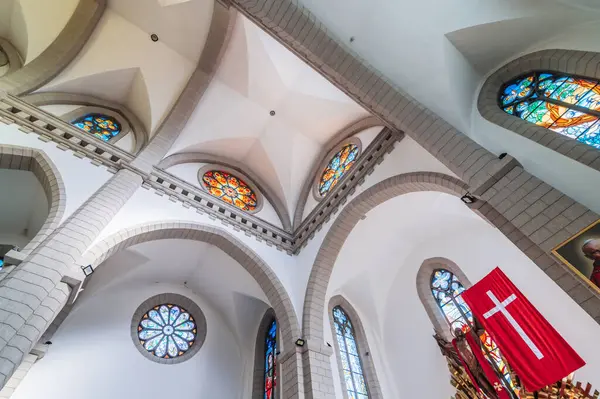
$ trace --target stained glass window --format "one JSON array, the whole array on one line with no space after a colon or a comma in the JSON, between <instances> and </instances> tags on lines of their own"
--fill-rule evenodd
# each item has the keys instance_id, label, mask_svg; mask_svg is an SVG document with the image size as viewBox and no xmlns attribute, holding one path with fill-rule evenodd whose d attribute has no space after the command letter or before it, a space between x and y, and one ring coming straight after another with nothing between
<instances>
[{"instance_id":1,"label":"stained glass window","mask_svg":"<svg viewBox=\"0 0 600 399\"><path fill-rule=\"evenodd\" d=\"M359 154L359 147L355 144L346 144L342 149L333 156L323 171L318 186L319 194L322 196L326 195L329 191L335 187L343 176L354 164Z\"/></svg>"},{"instance_id":2,"label":"stained glass window","mask_svg":"<svg viewBox=\"0 0 600 399\"><path fill-rule=\"evenodd\" d=\"M203 174L202 181L208 192L212 195L244 211L254 211L257 206L257 195L243 180L227 172L213 170Z\"/></svg>"},{"instance_id":3,"label":"stained glass window","mask_svg":"<svg viewBox=\"0 0 600 399\"><path fill-rule=\"evenodd\" d=\"M345 385L349 398L356 399L366 399L369 397L363 371L362 363L360 357L353 326L348 316L340 306L336 306L333 310L333 316L342 367Z\"/></svg>"},{"instance_id":4,"label":"stained glass window","mask_svg":"<svg viewBox=\"0 0 600 399\"><path fill-rule=\"evenodd\" d=\"M4 258L2 257L0 257L0 271L3 267L4 263Z\"/></svg>"},{"instance_id":5,"label":"stained glass window","mask_svg":"<svg viewBox=\"0 0 600 399\"><path fill-rule=\"evenodd\" d=\"M535 72L526 76L516 79L505 85L500 94L499 101L500 105L505 112L578 141L596 148L600 148L600 84L596 81L563 74L544 72Z\"/></svg>"},{"instance_id":6,"label":"stained glass window","mask_svg":"<svg viewBox=\"0 0 600 399\"><path fill-rule=\"evenodd\" d=\"M276 397L274 395L276 383L276 360L277 344L276 340L277 332L277 325L275 320L273 320L267 332L265 340L265 359L264 368L265 372L264 395L264 399L272 399Z\"/></svg>"},{"instance_id":7,"label":"stained glass window","mask_svg":"<svg viewBox=\"0 0 600 399\"><path fill-rule=\"evenodd\" d=\"M155 306L143 315L138 327L138 337L143 347L155 356L160 358L169 359L181 356L193 346L196 340L197 332L197 327L193 316L183 308L177 305L169 304L163 304Z\"/></svg>"},{"instance_id":8,"label":"stained glass window","mask_svg":"<svg viewBox=\"0 0 600 399\"><path fill-rule=\"evenodd\" d=\"M465 290L458 278L450 271L443 269L439 269L433 272L431 283L431 287L432 293L450 326L452 332L457 328L461 329L465 333L471 330L473 326L473 316L469 307L462 298L462 294ZM502 357L499 349L490 336L484 331L480 336L482 344L482 350L484 354L498 372L502 375L508 386L514 389L513 381L510 376L510 372Z\"/></svg>"},{"instance_id":9,"label":"stained glass window","mask_svg":"<svg viewBox=\"0 0 600 399\"><path fill-rule=\"evenodd\" d=\"M112 117L102 114L88 114L74 120L71 124L105 141L107 141L121 133L121 125Z\"/></svg>"}]
</instances>

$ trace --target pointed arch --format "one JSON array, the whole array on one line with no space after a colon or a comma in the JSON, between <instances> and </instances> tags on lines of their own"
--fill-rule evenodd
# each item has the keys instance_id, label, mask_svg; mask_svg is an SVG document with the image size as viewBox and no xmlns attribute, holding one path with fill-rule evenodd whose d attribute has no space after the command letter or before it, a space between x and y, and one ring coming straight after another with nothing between
<instances>
[{"instance_id":1,"label":"pointed arch","mask_svg":"<svg viewBox=\"0 0 600 399\"><path fill-rule=\"evenodd\" d=\"M508 63L490 75L481 88L477 103L477 107L482 117L491 122L542 145L574 160L600 171L600 150L573 139L544 127L531 123L507 113L499 105L499 93L506 84L521 76L538 71L545 71L558 74L582 77L596 81L600 81L600 53L570 50L549 49L527 54Z\"/></svg>"},{"instance_id":2,"label":"pointed arch","mask_svg":"<svg viewBox=\"0 0 600 399\"><path fill-rule=\"evenodd\" d=\"M344 394L344 398L348 399L348 393L344 383L345 380L341 357L343 355L341 346L337 338L336 321L334 315L334 310L339 309L344 313L351 324L358 355L369 399L383 399L380 383L379 383L373 360L373 354L370 349L363 324L357 312L350 302L340 295L336 295L330 299L328 307L328 316L331 326L336 359L340 376L340 382L342 382L342 390Z\"/></svg>"},{"instance_id":3,"label":"pointed arch","mask_svg":"<svg viewBox=\"0 0 600 399\"><path fill-rule=\"evenodd\" d=\"M282 343L292 344L299 335L299 327L295 311L288 293L278 277L261 257L232 235L222 229L208 226L198 223L186 221L167 221L141 224L113 234L86 251L83 256L83 265L91 265L95 268L115 253L137 244L163 239L181 239L205 242L215 246L227 254L241 265L257 282L267 297L277 316L282 334Z\"/></svg>"},{"instance_id":4,"label":"pointed arch","mask_svg":"<svg viewBox=\"0 0 600 399\"><path fill-rule=\"evenodd\" d=\"M274 322L277 327L277 322L275 312L271 307L265 313L259 325L256 338L254 367L253 382L252 399L264 399L265 397L266 368L265 368L266 345L270 330ZM275 358L279 355L280 347L278 340L276 346L277 350L273 357ZM273 394L272 399L277 398L277 396ZM279 365L275 362L275 368ZM277 369L276 375L280 374ZM279 331L277 331L276 335L279 335Z\"/></svg>"},{"instance_id":5,"label":"pointed arch","mask_svg":"<svg viewBox=\"0 0 600 399\"><path fill-rule=\"evenodd\" d=\"M28 171L32 172L39 182L45 192L48 203L48 215L44 223L38 232L20 252L22 257L26 256L30 253L56 229L60 223L64 214L66 203L66 190L61 176L57 168L47 155L43 151L36 149L2 144L0 147L0 168L5 169L12 169Z\"/></svg>"},{"instance_id":6,"label":"pointed arch","mask_svg":"<svg viewBox=\"0 0 600 399\"><path fill-rule=\"evenodd\" d=\"M458 277L458 278L466 289L472 286L471 282L457 264L447 258L439 257L427 259L422 263L417 273L416 280L416 286L418 295L420 300L423 305L436 332L446 339L451 339L451 335L447 325L446 320L441 312L435 299L432 295L431 288L431 279L434 272L440 269L448 270Z\"/></svg>"}]
</instances>

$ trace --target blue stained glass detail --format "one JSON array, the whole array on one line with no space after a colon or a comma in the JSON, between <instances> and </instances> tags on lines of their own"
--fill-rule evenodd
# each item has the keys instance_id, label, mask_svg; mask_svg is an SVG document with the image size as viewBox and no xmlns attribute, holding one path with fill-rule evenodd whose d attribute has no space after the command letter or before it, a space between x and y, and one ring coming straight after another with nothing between
<instances>
[{"instance_id":1,"label":"blue stained glass detail","mask_svg":"<svg viewBox=\"0 0 600 399\"><path fill-rule=\"evenodd\" d=\"M355 163L359 154L359 147L354 144L346 144L331 158L328 164L323 171L318 185L319 195L324 196L339 183L343 176Z\"/></svg>"},{"instance_id":2,"label":"blue stained glass detail","mask_svg":"<svg viewBox=\"0 0 600 399\"><path fill-rule=\"evenodd\" d=\"M71 124L86 132L94 135L104 141L107 141L121 133L121 126L115 118L102 114L88 114L76 119L71 122Z\"/></svg>"},{"instance_id":3,"label":"blue stained glass detail","mask_svg":"<svg viewBox=\"0 0 600 399\"><path fill-rule=\"evenodd\" d=\"M351 322L348 316L340 306L336 306L333 310L333 317L341 362L343 370L346 389L350 398L368 398L367 388L363 373L363 369L353 327Z\"/></svg>"},{"instance_id":4,"label":"blue stained glass detail","mask_svg":"<svg viewBox=\"0 0 600 399\"><path fill-rule=\"evenodd\" d=\"M276 395L274 395L276 383L276 364L277 342L277 324L275 320L273 320L270 325L265 338L265 346L264 369L265 373L264 384L264 399L274 399Z\"/></svg>"},{"instance_id":5,"label":"blue stained glass detail","mask_svg":"<svg viewBox=\"0 0 600 399\"><path fill-rule=\"evenodd\" d=\"M0 271L3 267L4 263L4 259L2 258L0 258Z\"/></svg>"},{"instance_id":6,"label":"blue stained glass detail","mask_svg":"<svg viewBox=\"0 0 600 399\"><path fill-rule=\"evenodd\" d=\"M155 307L143 315L138 327L138 337L142 346L149 352L158 357L168 359L177 357L182 355L194 344L197 334L197 329L193 317L184 309L178 305L168 304L162 304Z\"/></svg>"},{"instance_id":7,"label":"blue stained glass detail","mask_svg":"<svg viewBox=\"0 0 600 399\"><path fill-rule=\"evenodd\" d=\"M499 104L506 113L520 118L526 121L548 129L567 137L599 149L598 127L598 120L600 116L600 84L594 80L581 78L564 74L545 72L535 72L509 82L499 94Z\"/></svg>"}]
</instances>

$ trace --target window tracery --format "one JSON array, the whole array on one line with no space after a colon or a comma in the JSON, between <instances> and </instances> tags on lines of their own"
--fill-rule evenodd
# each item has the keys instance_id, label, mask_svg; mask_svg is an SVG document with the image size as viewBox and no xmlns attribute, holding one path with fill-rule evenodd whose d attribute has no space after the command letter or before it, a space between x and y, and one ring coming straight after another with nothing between
<instances>
[{"instance_id":1,"label":"window tracery","mask_svg":"<svg viewBox=\"0 0 600 399\"><path fill-rule=\"evenodd\" d=\"M72 121L71 124L86 132L94 135L104 141L108 141L114 137L118 136L121 132L121 124L114 118L108 115L95 113L85 115Z\"/></svg>"},{"instance_id":2,"label":"window tracery","mask_svg":"<svg viewBox=\"0 0 600 399\"><path fill-rule=\"evenodd\" d=\"M321 197L325 196L328 192L336 186L342 178L346 172L348 172L355 163L359 155L360 151L359 146L353 143L349 143L344 145L341 149L330 158L320 177L318 184L318 192Z\"/></svg>"},{"instance_id":3,"label":"window tracery","mask_svg":"<svg viewBox=\"0 0 600 399\"><path fill-rule=\"evenodd\" d=\"M276 384L276 379L277 375L276 371L276 367L277 339L276 341L277 333L277 325L276 320L273 320L266 334L265 341L264 366L264 399L274 399L276 395L274 395Z\"/></svg>"},{"instance_id":4,"label":"window tracery","mask_svg":"<svg viewBox=\"0 0 600 399\"><path fill-rule=\"evenodd\" d=\"M452 332L457 328L466 333L474 327L474 322L472 313L469 307L462 298L462 294L465 290L462 284L456 276L450 271L443 269L438 269L433 272L430 285L432 294L448 323ZM479 337L482 343L484 353L496 369L503 377L507 384L514 389L513 382L510 376L510 371L504 361L499 349L487 332L484 331Z\"/></svg>"},{"instance_id":5,"label":"window tracery","mask_svg":"<svg viewBox=\"0 0 600 399\"><path fill-rule=\"evenodd\" d=\"M551 130L590 146L600 149L600 84L594 80L577 77L572 75L538 71L513 80L504 86L499 95L499 104L506 113L516 116L526 121Z\"/></svg>"},{"instance_id":6,"label":"window tracery","mask_svg":"<svg viewBox=\"0 0 600 399\"><path fill-rule=\"evenodd\" d=\"M257 195L253 189L243 180L232 174L224 171L214 170L206 171L202 176L202 182L208 193L215 197L244 211L254 211L257 209L258 199Z\"/></svg>"},{"instance_id":7,"label":"window tracery","mask_svg":"<svg viewBox=\"0 0 600 399\"><path fill-rule=\"evenodd\" d=\"M333 318L341 363L345 385L349 398L354 399L365 399L369 398L365 377L363 371L363 366L360 357L354 329L352 323L347 315L340 306L333 307Z\"/></svg>"},{"instance_id":8,"label":"window tracery","mask_svg":"<svg viewBox=\"0 0 600 399\"><path fill-rule=\"evenodd\" d=\"M171 359L184 355L195 343L197 334L197 329L195 321L188 311L178 305L170 304L164 304L155 306L144 314L138 326L138 337L141 345L149 352L158 358Z\"/></svg>"}]
</instances>

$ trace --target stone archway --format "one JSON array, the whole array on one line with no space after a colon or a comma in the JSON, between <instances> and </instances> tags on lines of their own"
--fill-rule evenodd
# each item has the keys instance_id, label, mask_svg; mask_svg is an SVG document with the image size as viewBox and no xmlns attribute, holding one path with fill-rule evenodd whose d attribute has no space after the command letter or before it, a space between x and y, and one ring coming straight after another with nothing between
<instances>
[{"instance_id":1,"label":"stone archway","mask_svg":"<svg viewBox=\"0 0 600 399\"><path fill-rule=\"evenodd\" d=\"M31 148L7 145L0 145L0 169L8 169L28 171L33 173L42 187L46 195L48 202L48 215L44 223L38 232L20 252L22 259L30 253L56 229L62 220L66 205L66 191L59 171L50 159L43 151Z\"/></svg>"},{"instance_id":2,"label":"stone archway","mask_svg":"<svg viewBox=\"0 0 600 399\"><path fill-rule=\"evenodd\" d=\"M309 278L303 312L303 336L311 340L321 342L323 338L323 315L325 311L327 286L337 258L346 240L355 226L367 212L386 201L403 194L425 191L433 191L445 193L460 197L467 191L467 185L459 179L440 173L430 172L414 172L391 177L372 186L353 199L341 212L328 231L316 256ZM547 274L589 314L598 322L600 311L595 305L598 300L597 294L569 269L552 258L535 244L492 206L483 200L479 200L468 206L497 228ZM581 296L581 290L585 290L590 294Z\"/></svg>"},{"instance_id":3,"label":"stone archway","mask_svg":"<svg viewBox=\"0 0 600 399\"><path fill-rule=\"evenodd\" d=\"M274 310L281 329L282 340L286 348L293 348L293 343L299 336L299 327L297 317L288 294L280 280L270 267L253 251L232 235L221 229L191 222L179 221L143 224L132 227L114 234L101 241L84 253L83 257L84 263L96 267L115 253L134 245L146 242L164 239L180 239L200 241L212 244L227 254L241 265L253 277L264 292Z\"/></svg>"}]
</instances>

